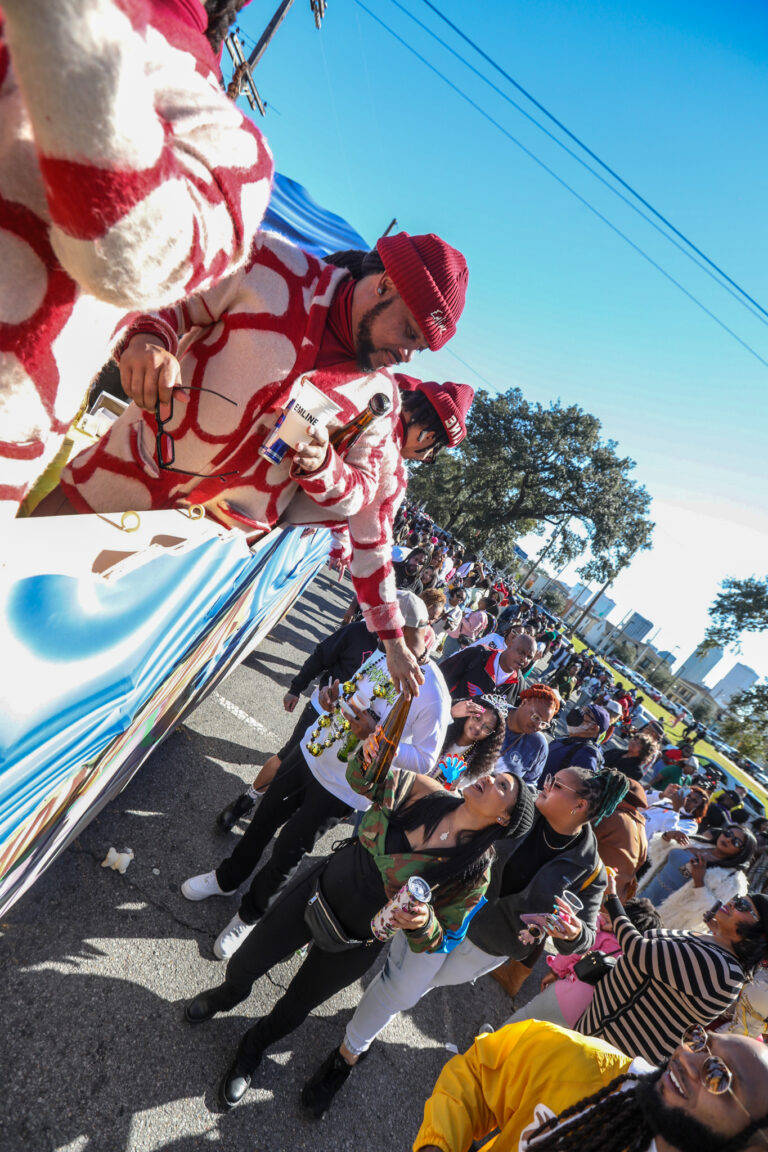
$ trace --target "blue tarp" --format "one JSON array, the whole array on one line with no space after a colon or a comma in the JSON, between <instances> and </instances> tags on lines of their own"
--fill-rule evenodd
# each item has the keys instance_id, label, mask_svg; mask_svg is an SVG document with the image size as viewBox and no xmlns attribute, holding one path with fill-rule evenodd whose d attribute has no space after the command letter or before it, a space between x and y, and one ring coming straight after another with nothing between
<instances>
[{"instance_id":1,"label":"blue tarp","mask_svg":"<svg viewBox=\"0 0 768 1152\"><path fill-rule=\"evenodd\" d=\"M343 218L321 207L299 183L280 173L276 173L271 201L264 219L264 228L276 231L312 254L321 257L333 252L351 249L370 249L371 245Z\"/></svg>"}]
</instances>

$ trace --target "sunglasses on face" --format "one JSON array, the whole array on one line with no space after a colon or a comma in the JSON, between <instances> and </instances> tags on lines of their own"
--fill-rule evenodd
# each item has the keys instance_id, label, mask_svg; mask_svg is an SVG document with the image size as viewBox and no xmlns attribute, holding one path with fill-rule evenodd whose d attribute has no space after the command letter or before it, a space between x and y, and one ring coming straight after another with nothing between
<instances>
[{"instance_id":1,"label":"sunglasses on face","mask_svg":"<svg viewBox=\"0 0 768 1152\"><path fill-rule=\"evenodd\" d=\"M730 903L733 909L740 913L748 913L756 923L759 921L759 916L751 902L749 897L739 895L732 899Z\"/></svg>"},{"instance_id":2,"label":"sunglasses on face","mask_svg":"<svg viewBox=\"0 0 768 1152\"><path fill-rule=\"evenodd\" d=\"M720 834L732 843L741 846L743 845L744 841L742 837L734 828L723 832Z\"/></svg>"},{"instance_id":3,"label":"sunglasses on face","mask_svg":"<svg viewBox=\"0 0 768 1152\"><path fill-rule=\"evenodd\" d=\"M712 1054L708 1044L708 1033L701 1025L693 1024L686 1029L681 1039L681 1046L692 1053L707 1052L708 1058L701 1067L699 1075L702 1084L708 1092L714 1095L729 1094L751 1125L753 1118L732 1090L733 1075L726 1063L719 1057ZM758 1132L764 1144L768 1147L768 1139L763 1132Z\"/></svg>"},{"instance_id":4,"label":"sunglasses on face","mask_svg":"<svg viewBox=\"0 0 768 1152\"><path fill-rule=\"evenodd\" d=\"M575 794L580 795L577 789L571 787L558 780L557 777L552 774L547 774L544 779L542 785L543 790L547 792L554 789L555 791L566 790L570 791Z\"/></svg>"}]
</instances>

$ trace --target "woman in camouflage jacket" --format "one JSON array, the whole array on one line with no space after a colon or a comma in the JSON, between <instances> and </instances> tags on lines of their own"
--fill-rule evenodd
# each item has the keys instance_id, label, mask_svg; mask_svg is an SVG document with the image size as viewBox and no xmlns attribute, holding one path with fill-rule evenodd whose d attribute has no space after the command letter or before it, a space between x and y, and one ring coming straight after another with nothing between
<instances>
[{"instance_id":1,"label":"woman in camouflage jacket","mask_svg":"<svg viewBox=\"0 0 768 1152\"><path fill-rule=\"evenodd\" d=\"M333 854L299 876L273 904L229 962L224 983L201 994L188 1004L184 1015L190 1024L201 1023L247 999L256 980L314 938L304 916L308 903L318 890L351 944L346 950L329 952L314 944L276 1006L244 1035L234 1060L220 1084L219 1100L224 1108L232 1108L242 1099L265 1050L296 1029L313 1009L362 976L373 964L384 944L373 937L369 925L374 914L414 875L424 876L436 895L412 914L399 909L394 923L405 932L413 951L430 951L440 947L445 933L457 930L470 909L481 899L489 880L494 841L502 836L520 836L529 830L533 814L528 792L511 773L482 777L460 796L449 794L435 779L398 769L390 769L380 781L372 784L364 763L356 756L348 765L347 778L354 789L373 800L363 818L358 837L339 844Z\"/></svg>"}]
</instances>

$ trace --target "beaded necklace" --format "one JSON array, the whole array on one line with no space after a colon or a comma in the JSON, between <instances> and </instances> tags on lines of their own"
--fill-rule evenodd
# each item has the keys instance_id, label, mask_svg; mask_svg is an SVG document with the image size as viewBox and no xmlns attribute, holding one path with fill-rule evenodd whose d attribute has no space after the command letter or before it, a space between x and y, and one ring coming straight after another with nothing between
<instances>
[{"instance_id":1,"label":"beaded necklace","mask_svg":"<svg viewBox=\"0 0 768 1152\"><path fill-rule=\"evenodd\" d=\"M348 702L355 693L359 683L366 677L373 683L373 698L384 699L392 705L397 695L392 682L385 668L387 654L377 654L371 661L356 672L352 678L341 685L341 695L334 705L331 711L320 716L305 746L312 757L319 757L337 741L346 736L350 729L350 722L341 707L342 703Z\"/></svg>"}]
</instances>

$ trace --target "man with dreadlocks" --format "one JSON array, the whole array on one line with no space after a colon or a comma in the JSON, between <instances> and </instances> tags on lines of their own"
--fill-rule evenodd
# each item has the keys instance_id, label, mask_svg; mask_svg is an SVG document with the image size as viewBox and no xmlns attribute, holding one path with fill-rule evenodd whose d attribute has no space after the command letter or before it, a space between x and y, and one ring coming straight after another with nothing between
<instances>
[{"instance_id":1,"label":"man with dreadlocks","mask_svg":"<svg viewBox=\"0 0 768 1152\"><path fill-rule=\"evenodd\" d=\"M345 267L319 260L277 235L261 232L243 269L170 309L131 319L117 353L124 390L134 401L98 442L78 455L65 470L55 497L79 512L161 509L194 502L220 523L252 533L264 533L278 523L349 525L352 548L350 574L367 623L386 644L388 666L395 685L417 693L423 678L404 641L391 564L392 521L405 490L405 472L396 438L401 416L400 391L387 369L423 349L439 350L454 335L464 304L468 273L463 255L436 235L410 236L405 232L380 238L375 252L364 254L359 280ZM278 464L258 455L266 432L305 376L338 407L330 429L345 424L367 409L374 396L384 395L389 410L370 424L343 458L329 445L329 430L321 423ZM158 457L159 428L174 444L174 460Z\"/></svg>"},{"instance_id":2,"label":"man with dreadlocks","mask_svg":"<svg viewBox=\"0 0 768 1152\"><path fill-rule=\"evenodd\" d=\"M468 1051L445 1065L425 1106L424 1119L413 1145L414 1152L463 1152L498 1128L493 1152L709 1152L755 1152L768 1146L765 1086L768 1076L768 1048L748 1037L706 1033L700 1026L689 1027L667 1062L657 1069L638 1058L634 1060L603 1042L586 1038L549 1023L528 1020L479 1037Z\"/></svg>"}]
</instances>

